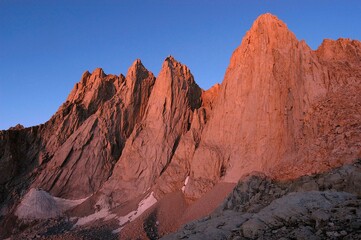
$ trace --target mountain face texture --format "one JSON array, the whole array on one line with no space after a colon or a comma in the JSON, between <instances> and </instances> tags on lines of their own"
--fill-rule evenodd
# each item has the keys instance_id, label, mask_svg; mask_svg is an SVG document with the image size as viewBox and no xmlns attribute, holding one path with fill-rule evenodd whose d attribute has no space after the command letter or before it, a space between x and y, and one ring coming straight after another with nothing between
<instances>
[{"instance_id":1,"label":"mountain face texture","mask_svg":"<svg viewBox=\"0 0 361 240\"><path fill-rule=\"evenodd\" d=\"M343 237L354 240L361 236L360 190L361 126L361 42L349 39L325 40L317 50L311 50L304 41L299 41L283 22L269 13L259 16L232 55L223 82L205 91L197 85L190 69L170 56L165 59L157 78L138 59L131 65L126 76L107 75L99 68L90 73L86 71L57 112L46 123L28 128L18 125L0 133L0 238L31 239L35 237L53 239L158 239L163 236L167 239L189 238L194 239L278 239L282 237L321 239ZM180 232L166 236L184 225ZM185 224L200 217L206 217L196 222Z\"/></svg>"},{"instance_id":2,"label":"mountain face texture","mask_svg":"<svg viewBox=\"0 0 361 240\"><path fill-rule=\"evenodd\" d=\"M357 94L349 94L348 88L355 93L360 91L360 42L347 40L325 41L317 51L312 51L303 41L299 42L287 28L285 24L273 16L267 14L259 17L233 54L223 82L210 120L204 130L201 142L194 155L191 165L190 184L186 191L186 195L197 198L212 185L220 180L234 182L238 181L239 177L253 171L260 171L278 179L291 179L317 171L323 171L355 159L360 149L359 141L360 123L359 113L361 100ZM345 71L352 75L339 74ZM335 126L341 130L338 134ZM345 134L353 139L347 139Z\"/></svg>"}]
</instances>

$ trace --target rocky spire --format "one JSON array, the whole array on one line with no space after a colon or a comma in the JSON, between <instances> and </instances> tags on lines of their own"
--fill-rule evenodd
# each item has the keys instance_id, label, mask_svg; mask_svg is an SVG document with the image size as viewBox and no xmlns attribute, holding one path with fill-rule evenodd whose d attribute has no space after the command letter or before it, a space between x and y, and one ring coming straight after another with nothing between
<instances>
[{"instance_id":1,"label":"rocky spire","mask_svg":"<svg viewBox=\"0 0 361 240\"><path fill-rule=\"evenodd\" d=\"M120 158L113 172L111 179L106 183L105 192L112 192L113 200L120 201L132 197L150 187L159 176L167 167L172 158L181 137L187 131L192 120L193 113L193 109L200 106L201 90L195 82L192 75L187 67L177 61L172 57L167 57L164 62L161 70L156 80L147 106L145 115L141 124L135 127L127 142Z\"/></svg>"}]
</instances>

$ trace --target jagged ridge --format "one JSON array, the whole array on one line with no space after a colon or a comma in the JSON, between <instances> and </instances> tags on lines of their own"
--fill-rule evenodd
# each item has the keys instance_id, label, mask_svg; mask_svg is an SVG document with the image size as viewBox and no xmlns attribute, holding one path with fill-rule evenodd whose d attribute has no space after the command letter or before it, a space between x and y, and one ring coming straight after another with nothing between
<instances>
[{"instance_id":1,"label":"jagged ridge","mask_svg":"<svg viewBox=\"0 0 361 240\"><path fill-rule=\"evenodd\" d=\"M188 201L195 201L220 182L236 183L244 174L259 171L275 179L293 179L306 174L325 171L360 158L361 108L360 88L361 74L361 42L353 40L341 39L336 41L325 40L318 50L312 51L304 41L299 41L283 22L271 14L266 14L259 17L233 54L223 82L207 91L200 89L188 68L171 57L167 57L157 78L143 66L140 60L136 60L129 69L126 76L107 75L100 69L85 72L64 103L50 120L44 124L26 129L19 127L0 132L0 171L4 173L0 178L1 214L8 216L13 213L20 198L30 187L40 187L55 196L71 199L89 197L73 214L81 210L83 215L95 212L98 208L118 211L153 191L158 200L183 188L184 196Z\"/></svg>"}]
</instances>

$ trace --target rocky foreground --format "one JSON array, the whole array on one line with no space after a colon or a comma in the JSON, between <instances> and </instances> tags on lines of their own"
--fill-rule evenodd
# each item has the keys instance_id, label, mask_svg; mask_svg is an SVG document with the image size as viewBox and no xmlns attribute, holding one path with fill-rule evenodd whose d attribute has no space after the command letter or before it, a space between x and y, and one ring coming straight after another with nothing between
<instances>
[{"instance_id":1,"label":"rocky foreground","mask_svg":"<svg viewBox=\"0 0 361 240\"><path fill-rule=\"evenodd\" d=\"M211 214L199 220L187 223L179 230L172 234L164 236L158 232L157 215L144 221L142 227L146 233L143 237L150 239L211 239L217 240L222 239L284 239L361 239L361 233L361 169L361 158L353 164L344 166L333 170L327 173L305 176L293 181L275 181L262 174L256 173L242 179L223 203ZM14 239L133 239L131 238L123 238L113 233L111 224L105 225L94 225L80 229L74 229L75 220L67 218L56 219L38 222L33 222L30 226L26 226L27 230L13 236Z\"/></svg>"},{"instance_id":2,"label":"rocky foreground","mask_svg":"<svg viewBox=\"0 0 361 240\"><path fill-rule=\"evenodd\" d=\"M274 181L262 174L252 175L239 182L237 186L226 200L214 213L200 220L191 222L182 227L178 232L164 237L165 240L176 239L231 239L235 240L248 239L307 239L311 240L324 239L361 239L361 158L352 165L347 165L323 174L305 176L293 181Z\"/></svg>"}]
</instances>

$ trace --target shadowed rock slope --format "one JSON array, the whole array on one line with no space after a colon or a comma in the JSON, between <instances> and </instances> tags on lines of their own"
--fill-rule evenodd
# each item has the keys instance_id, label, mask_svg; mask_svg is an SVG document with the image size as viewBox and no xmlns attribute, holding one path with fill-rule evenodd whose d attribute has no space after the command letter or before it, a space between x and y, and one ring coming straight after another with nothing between
<instances>
[{"instance_id":1,"label":"shadowed rock slope","mask_svg":"<svg viewBox=\"0 0 361 240\"><path fill-rule=\"evenodd\" d=\"M191 214L186 211L211 202L214 207L217 203L207 200L207 196L226 196L225 189L232 187L244 176L256 171L265 175L269 181L292 180L306 175L325 172L352 162L361 156L361 42L349 39L325 40L315 52L303 41L299 41L283 22L271 14L264 14L257 19L233 54L222 84L218 84L206 91L199 88L188 68L170 56L165 59L158 77L149 72L138 59L131 65L126 76L107 75L99 68L90 73L86 71L69 95L66 101L48 122L26 129L20 125L0 133L0 237L20 234L25 228L35 231L36 227L46 223L34 214L28 215L25 201L34 202L42 217L41 196L58 208L55 212L61 223L78 236L87 235L93 227L104 227L106 237L129 233L144 220L150 222L150 226L141 230L140 237L157 238L173 231L182 223L181 219L197 218L209 213L200 209ZM318 202L325 197L332 199L330 209L344 201L354 201L356 195L313 192L303 195L284 196L274 203L276 207L284 201L298 202L299 197ZM183 211L178 211L174 218L162 218L161 212L170 205L167 199L181 203ZM241 236L253 238L268 232L261 223L259 233L243 231ZM240 220L251 221L251 215L244 215ZM260 213L254 218L261 219L266 213ZM65 215L71 217L69 221L62 219ZM218 189L227 186L221 194ZM32 216L31 220L20 216ZM56 231L56 236L64 234ZM134 220L143 213L142 218Z\"/></svg>"}]
</instances>

